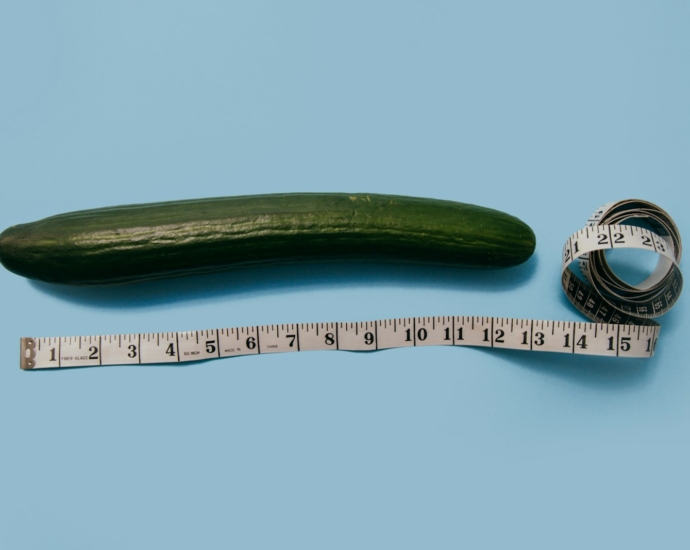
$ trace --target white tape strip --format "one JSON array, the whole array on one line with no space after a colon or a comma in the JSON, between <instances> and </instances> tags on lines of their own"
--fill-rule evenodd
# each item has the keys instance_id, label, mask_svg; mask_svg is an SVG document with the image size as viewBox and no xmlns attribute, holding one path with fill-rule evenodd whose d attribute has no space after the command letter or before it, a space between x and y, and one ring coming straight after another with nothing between
<instances>
[{"instance_id":1,"label":"white tape strip","mask_svg":"<svg viewBox=\"0 0 690 550\"><path fill-rule=\"evenodd\" d=\"M33 369L109 365L131 365L185 362L244 355L319 350L369 351L412 346L472 346L591 355L639 358L653 356L661 326L650 319L667 311L677 300L682 288L682 277L678 265L681 254L681 239L675 224L663 210L645 201L633 200L607 204L595 212L585 227L571 236L563 247L562 284L567 295L576 307L594 322L572 322L472 316L445 316L406 318L358 322L284 324L181 332L47 338L21 338L21 369ZM607 266L603 251L619 247L655 250L660 256L659 265L647 280L636 286L629 285L616 277ZM618 223L637 217L655 230ZM586 281L576 275L570 267L577 259Z\"/></svg>"}]
</instances>

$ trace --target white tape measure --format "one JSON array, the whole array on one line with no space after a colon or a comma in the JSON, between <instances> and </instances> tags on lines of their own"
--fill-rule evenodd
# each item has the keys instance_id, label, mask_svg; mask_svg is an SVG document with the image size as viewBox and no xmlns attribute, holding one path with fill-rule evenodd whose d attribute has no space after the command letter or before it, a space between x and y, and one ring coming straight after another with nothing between
<instances>
[{"instance_id":1,"label":"white tape measure","mask_svg":"<svg viewBox=\"0 0 690 550\"><path fill-rule=\"evenodd\" d=\"M338 322L271 325L178 332L67 337L21 338L20 367L25 370L47 368L187 362L244 355L317 350L369 351L412 346L472 346L634 358L651 357L654 353L661 326L650 318L663 314L675 304L682 290L682 277L679 267L682 249L679 232L674 222L662 209L646 201L628 200L604 205L593 214L586 226L568 239L563 249L562 286L572 303L593 322L552 321L476 316L444 316L405 318L360 322ZM657 267L647 279L638 285L629 285L614 275L606 262L604 251L613 248L632 248L652 250L660 255ZM577 258L585 279L578 277L570 267ZM621 223L634 218L647 225L650 229Z\"/></svg>"}]
</instances>

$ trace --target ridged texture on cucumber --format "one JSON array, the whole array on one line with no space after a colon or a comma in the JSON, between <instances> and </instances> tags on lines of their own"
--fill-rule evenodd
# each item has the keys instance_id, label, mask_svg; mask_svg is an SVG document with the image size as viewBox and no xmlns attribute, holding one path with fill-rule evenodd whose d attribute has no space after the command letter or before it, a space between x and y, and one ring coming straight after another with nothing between
<instances>
[{"instance_id":1,"label":"ridged texture on cucumber","mask_svg":"<svg viewBox=\"0 0 690 550\"><path fill-rule=\"evenodd\" d=\"M361 260L421 263L479 268L502 268L520 264L530 257L535 247L535 236L531 229L517 218L496 210L451 201L378 194L301 193L228 197L121 206L72 212L8 228L0 236L0 260L7 269L23 276L49 282L79 285L122 283L257 264L306 261Z\"/></svg>"}]
</instances>

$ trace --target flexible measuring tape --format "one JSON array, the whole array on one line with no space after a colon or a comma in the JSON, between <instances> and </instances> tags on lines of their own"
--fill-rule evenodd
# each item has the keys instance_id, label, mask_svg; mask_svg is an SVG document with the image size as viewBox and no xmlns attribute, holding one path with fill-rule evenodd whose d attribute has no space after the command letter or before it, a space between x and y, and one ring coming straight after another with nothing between
<instances>
[{"instance_id":1,"label":"flexible measuring tape","mask_svg":"<svg viewBox=\"0 0 690 550\"><path fill-rule=\"evenodd\" d=\"M436 345L485 347L592 355L642 358L654 355L660 327L652 318L667 312L678 299L682 288L682 277L679 267L682 249L679 231L669 215L654 204L640 200L627 200L603 205L589 218L586 226L569 237L563 249L562 268L562 286L570 301L593 322L553 321L477 316L443 316L404 318L361 322L331 322L270 325L177 332L64 337L21 338L20 368L27 370L43 368L174 363L256 354L321 350L369 351L403 347ZM603 251L614 248L633 248L655 251L659 256L657 267L647 279L638 285L629 285L614 275L606 261ZM571 268L576 259L584 278L579 277ZM645 224L648 228L622 223L632 219Z\"/></svg>"}]
</instances>

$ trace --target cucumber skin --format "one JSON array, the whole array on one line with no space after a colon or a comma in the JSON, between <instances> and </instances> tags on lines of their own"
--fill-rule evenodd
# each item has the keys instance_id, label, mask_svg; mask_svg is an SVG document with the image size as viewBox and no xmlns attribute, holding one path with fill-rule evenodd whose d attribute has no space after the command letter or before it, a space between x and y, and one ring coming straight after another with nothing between
<instances>
[{"instance_id":1,"label":"cucumber skin","mask_svg":"<svg viewBox=\"0 0 690 550\"><path fill-rule=\"evenodd\" d=\"M9 270L22 276L47 282L76 285L118 284L260 264L311 261L359 260L442 265L477 268L501 268L517 265L527 260L535 250L535 234L523 221L499 211L452 201L379 194L315 193L295 193L228 197L130 205L71 212L8 228L0 236L0 262Z\"/></svg>"}]
</instances>

